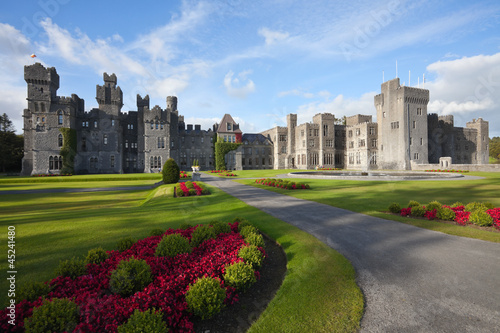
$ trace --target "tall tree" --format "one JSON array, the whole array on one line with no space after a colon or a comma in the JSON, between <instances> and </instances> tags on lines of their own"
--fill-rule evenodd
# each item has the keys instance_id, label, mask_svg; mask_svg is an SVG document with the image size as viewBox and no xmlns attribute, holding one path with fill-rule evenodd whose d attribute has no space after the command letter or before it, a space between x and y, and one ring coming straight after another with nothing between
<instances>
[{"instance_id":1,"label":"tall tree","mask_svg":"<svg viewBox=\"0 0 500 333\"><path fill-rule=\"evenodd\" d=\"M489 142L489 155L494 158L499 159L500 159L500 137L493 137Z\"/></svg>"},{"instance_id":2,"label":"tall tree","mask_svg":"<svg viewBox=\"0 0 500 333\"><path fill-rule=\"evenodd\" d=\"M0 172L20 171L22 166L23 148L24 144L23 135L15 135L15 129L12 122L6 113L3 113L0 117Z\"/></svg>"}]
</instances>

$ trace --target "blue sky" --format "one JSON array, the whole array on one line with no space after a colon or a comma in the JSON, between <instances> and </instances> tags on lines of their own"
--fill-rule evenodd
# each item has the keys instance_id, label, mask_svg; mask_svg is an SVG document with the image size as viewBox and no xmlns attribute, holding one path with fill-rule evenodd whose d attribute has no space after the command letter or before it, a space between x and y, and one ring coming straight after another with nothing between
<instances>
[{"instance_id":1,"label":"blue sky","mask_svg":"<svg viewBox=\"0 0 500 333\"><path fill-rule=\"evenodd\" d=\"M24 1L3 1L0 7L0 112L7 112L19 133L22 128L22 111L26 106L26 85L23 79L23 66L37 62L56 68L60 76L59 96L68 96L74 93L85 99L86 110L96 107L95 86L102 83L102 72L115 73L124 94L124 111L136 109L136 94L150 95L152 108L156 103L165 109L167 95L178 95L178 106L187 123L198 123L206 130L228 112L238 121L244 132L259 132L277 125L284 125L287 113L298 113L299 123L310 121L315 113L330 112L338 117L359 114L375 114L372 97L379 92L382 81L396 77L396 61L401 84L422 87L423 75L426 79L425 88L430 90L429 112L455 115L455 126L465 126L466 122L479 117L490 121L490 136L500 136L500 3L496 1L393 1L271 0L253 0L117 1L28 0ZM33 52L38 56L33 60L30 56Z\"/></svg>"}]
</instances>

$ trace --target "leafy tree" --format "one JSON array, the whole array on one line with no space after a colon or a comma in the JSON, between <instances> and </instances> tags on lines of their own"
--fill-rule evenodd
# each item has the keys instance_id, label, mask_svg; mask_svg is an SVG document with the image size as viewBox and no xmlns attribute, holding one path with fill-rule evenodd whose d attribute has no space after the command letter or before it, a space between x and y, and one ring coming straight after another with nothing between
<instances>
[{"instance_id":1,"label":"leafy tree","mask_svg":"<svg viewBox=\"0 0 500 333\"><path fill-rule=\"evenodd\" d=\"M500 137L493 137L489 142L489 155L494 158L499 159L500 159Z\"/></svg>"},{"instance_id":2,"label":"leafy tree","mask_svg":"<svg viewBox=\"0 0 500 333\"><path fill-rule=\"evenodd\" d=\"M22 162L24 141L23 136L15 134L15 129L11 121L6 113L3 113L0 117L0 172L16 171L20 171Z\"/></svg>"}]
</instances>

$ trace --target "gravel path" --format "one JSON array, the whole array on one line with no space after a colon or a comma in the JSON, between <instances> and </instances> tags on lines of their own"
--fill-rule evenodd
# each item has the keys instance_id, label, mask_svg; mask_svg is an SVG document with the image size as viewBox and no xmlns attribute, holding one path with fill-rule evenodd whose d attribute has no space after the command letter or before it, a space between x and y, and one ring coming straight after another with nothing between
<instances>
[{"instance_id":1,"label":"gravel path","mask_svg":"<svg viewBox=\"0 0 500 333\"><path fill-rule=\"evenodd\" d=\"M368 216L322 204L299 199L208 175L203 175L203 181L215 186L257 208L313 235L348 258L357 271L357 281L364 294L366 301L365 313L361 323L361 332L500 332L500 244L448 235L396 222Z\"/></svg>"}]
</instances>

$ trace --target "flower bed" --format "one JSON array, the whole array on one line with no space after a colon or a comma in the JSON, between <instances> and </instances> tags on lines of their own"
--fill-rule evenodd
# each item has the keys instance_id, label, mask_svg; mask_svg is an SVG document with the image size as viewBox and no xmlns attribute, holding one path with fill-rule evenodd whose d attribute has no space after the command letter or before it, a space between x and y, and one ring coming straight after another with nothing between
<instances>
[{"instance_id":1,"label":"flower bed","mask_svg":"<svg viewBox=\"0 0 500 333\"><path fill-rule=\"evenodd\" d=\"M275 187L285 189L291 190L298 189L309 189L310 187L308 184L296 182L291 181L282 179L266 178L262 178L264 179L258 179L255 181L257 184Z\"/></svg>"},{"instance_id":2,"label":"flower bed","mask_svg":"<svg viewBox=\"0 0 500 333\"><path fill-rule=\"evenodd\" d=\"M186 179L191 178L191 175L188 175L190 174L184 171L180 171L180 179Z\"/></svg>"},{"instance_id":3,"label":"flower bed","mask_svg":"<svg viewBox=\"0 0 500 333\"><path fill-rule=\"evenodd\" d=\"M430 220L438 219L442 220L453 221L460 225L474 224L480 226L487 227L492 226L500 230L500 207L494 208L491 204L475 203L471 203L465 206L460 203L456 203L451 206L441 204L434 202L435 207L437 203L439 208L428 209L416 202L410 202L409 207L400 209L399 214L405 217L424 217ZM391 212L394 212L394 205L399 206L398 204L392 204L390 208ZM475 216L473 220L470 220L471 214Z\"/></svg>"},{"instance_id":4,"label":"flower bed","mask_svg":"<svg viewBox=\"0 0 500 333\"><path fill-rule=\"evenodd\" d=\"M46 177L63 176L71 176L73 175L69 173L66 173L62 174L33 174L32 177Z\"/></svg>"},{"instance_id":5,"label":"flower bed","mask_svg":"<svg viewBox=\"0 0 500 333\"><path fill-rule=\"evenodd\" d=\"M183 182L179 183L179 187L176 191L177 196L179 197L188 196L192 196L196 195L197 196L210 194L209 190L201 185L194 182L186 181L188 182Z\"/></svg>"},{"instance_id":6,"label":"flower bed","mask_svg":"<svg viewBox=\"0 0 500 333\"><path fill-rule=\"evenodd\" d=\"M317 168L318 171L337 171L342 170L342 168Z\"/></svg>"},{"instance_id":7,"label":"flower bed","mask_svg":"<svg viewBox=\"0 0 500 333\"><path fill-rule=\"evenodd\" d=\"M425 170L425 172L440 172L457 173L467 173L470 171L466 170L462 170L446 169L428 169L430 170Z\"/></svg>"},{"instance_id":8,"label":"flower bed","mask_svg":"<svg viewBox=\"0 0 500 333\"><path fill-rule=\"evenodd\" d=\"M44 297L49 300L68 298L79 306L79 319L73 332L117 332L118 326L124 324L136 309L142 312L153 308L163 313L163 319L172 332L193 332L192 314L188 310L185 294L193 283L203 277L210 277L220 280L221 287L225 289L226 296L224 300L226 306L238 301L237 291L224 282L225 266L244 261L238 254L239 250L246 245L244 239L238 232L238 221L230 225L231 229L230 233L221 233L216 238L208 239L192 249L191 253L183 253L173 257L155 256L156 247L165 235L178 234L190 240L195 230L202 226L190 227L184 230L169 229L162 236L152 236L138 241L130 248L122 252L116 251L108 251L106 260L98 264L86 264L86 274L73 278L59 276L48 282L52 290ZM110 278L112 273L123 260L130 260L132 257L146 262L151 268L152 282L143 289L127 297L112 293L110 287ZM41 297L33 301L23 300L15 305L16 325L11 325L4 319L0 325L0 330L4 332L24 332L24 319L32 316L34 308L38 308L44 301ZM2 318L8 317L9 309L1 311ZM264 249L258 249L265 255ZM255 271L255 277L260 275Z\"/></svg>"}]
</instances>

